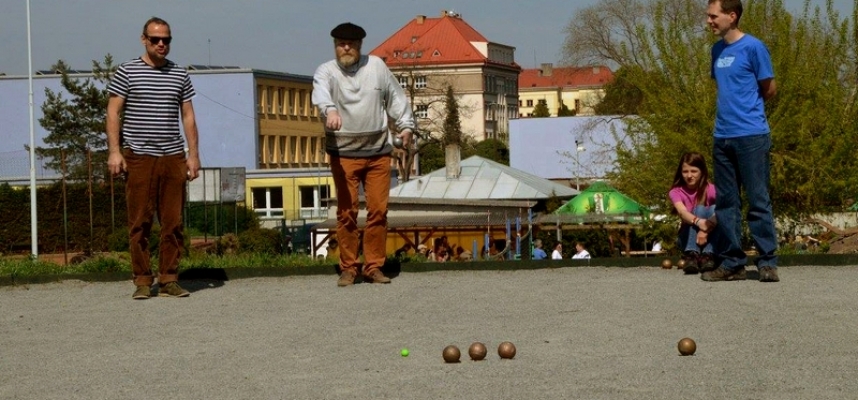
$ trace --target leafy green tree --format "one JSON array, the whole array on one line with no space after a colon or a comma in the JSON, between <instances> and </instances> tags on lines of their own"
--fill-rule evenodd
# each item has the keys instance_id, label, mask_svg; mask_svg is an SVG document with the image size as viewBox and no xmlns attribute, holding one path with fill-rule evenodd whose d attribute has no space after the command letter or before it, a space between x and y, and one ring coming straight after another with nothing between
<instances>
[{"instance_id":1,"label":"leafy green tree","mask_svg":"<svg viewBox=\"0 0 858 400\"><path fill-rule=\"evenodd\" d=\"M563 104L562 103L558 110L558 117L570 116L574 116L577 114L576 110L570 109L567 105Z\"/></svg>"},{"instance_id":2,"label":"leafy green tree","mask_svg":"<svg viewBox=\"0 0 858 400\"><path fill-rule=\"evenodd\" d=\"M643 97L641 90L630 80L630 69L635 67L624 67L615 72L613 80L604 86L605 95L598 104L595 105L594 110L596 115L636 115Z\"/></svg>"},{"instance_id":3,"label":"leafy green tree","mask_svg":"<svg viewBox=\"0 0 858 400\"><path fill-rule=\"evenodd\" d=\"M689 150L711 155L715 108L716 88L710 77L710 47L717 39L701 22L705 15L706 3L668 0L604 0L576 12L568 26L564 57L589 63L617 65L623 79L616 84L630 93L640 92L640 100L627 105L637 104L636 117L625 118L626 130L617 148L617 171L609 177L619 189L648 205L670 209L666 196L680 155ZM773 139L771 184L770 190L776 215L797 218L807 213L839 210L858 192L858 174L844 173L858 168L853 149L858 139L858 61L858 33L855 14L849 19L841 18L828 0L823 8L812 8L807 0L801 15L795 16L785 9L783 0L746 1L739 28L766 43L772 57L779 94L765 104ZM634 111L618 99L602 108L629 114Z\"/></svg>"},{"instance_id":4,"label":"leafy green tree","mask_svg":"<svg viewBox=\"0 0 858 400\"><path fill-rule=\"evenodd\" d=\"M444 123L442 129L442 136L441 140L443 145L456 144L461 146L463 143L463 136L459 111L459 105L454 93L452 85L448 85L445 97L445 114Z\"/></svg>"},{"instance_id":5,"label":"leafy green tree","mask_svg":"<svg viewBox=\"0 0 858 400\"><path fill-rule=\"evenodd\" d=\"M444 167L446 163L445 154L445 147L451 144L455 144L459 146L463 159L473 152L473 140L463 134L461 126L460 109L459 103L454 93L452 85L448 85L445 92L444 99L444 107L443 122L440 128L440 135L435 136L427 135L424 139L423 145L419 148L419 160L421 173L425 174Z\"/></svg>"},{"instance_id":6,"label":"leafy green tree","mask_svg":"<svg viewBox=\"0 0 858 400\"><path fill-rule=\"evenodd\" d=\"M473 154L505 165L509 165L509 150L506 144L500 140L496 139L486 139L476 144L473 148L474 149Z\"/></svg>"},{"instance_id":7,"label":"leafy green tree","mask_svg":"<svg viewBox=\"0 0 858 400\"><path fill-rule=\"evenodd\" d=\"M107 180L107 148L105 128L105 116L108 97L106 86L115 67L111 56L107 54L102 63L93 60L93 77L84 79L72 78L68 73L69 67L61 60L51 68L61 74L61 85L71 98L66 98L63 92L55 92L49 89L45 90L46 100L41 107L44 116L39 119L39 124L49 132L44 139L46 147L36 147L36 154L40 157L46 159L46 166L56 171L62 172L63 157L69 180L87 180L90 175L90 161L93 178L97 181Z\"/></svg>"},{"instance_id":8,"label":"leafy green tree","mask_svg":"<svg viewBox=\"0 0 858 400\"><path fill-rule=\"evenodd\" d=\"M440 142L436 140L427 143L421 147L419 159L421 174L427 174L445 167L445 151Z\"/></svg>"},{"instance_id":9,"label":"leafy green tree","mask_svg":"<svg viewBox=\"0 0 858 400\"><path fill-rule=\"evenodd\" d=\"M531 116L535 118L545 118L551 116L546 103L542 101L538 101L534 108Z\"/></svg>"}]
</instances>

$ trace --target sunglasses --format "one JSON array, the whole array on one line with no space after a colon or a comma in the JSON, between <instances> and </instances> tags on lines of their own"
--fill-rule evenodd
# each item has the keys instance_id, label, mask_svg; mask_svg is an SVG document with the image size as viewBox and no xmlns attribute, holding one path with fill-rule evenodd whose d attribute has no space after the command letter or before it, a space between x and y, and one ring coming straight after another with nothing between
<instances>
[{"instance_id":1,"label":"sunglasses","mask_svg":"<svg viewBox=\"0 0 858 400\"><path fill-rule=\"evenodd\" d=\"M147 35L145 36L152 45L156 45L160 42L162 42L166 45L170 45L171 41L172 41L172 37L168 36L169 37L163 37L149 36Z\"/></svg>"}]
</instances>

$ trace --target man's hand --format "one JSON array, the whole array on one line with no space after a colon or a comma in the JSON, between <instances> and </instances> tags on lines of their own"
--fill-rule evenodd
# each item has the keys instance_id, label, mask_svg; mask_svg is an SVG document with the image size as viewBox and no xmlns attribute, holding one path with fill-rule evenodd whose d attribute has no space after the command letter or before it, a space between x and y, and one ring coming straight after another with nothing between
<instances>
[{"instance_id":1,"label":"man's hand","mask_svg":"<svg viewBox=\"0 0 858 400\"><path fill-rule=\"evenodd\" d=\"M338 110L331 108L328 112L327 110L325 127L330 131L337 131L341 129L342 125L342 120L339 114Z\"/></svg>"},{"instance_id":2,"label":"man's hand","mask_svg":"<svg viewBox=\"0 0 858 400\"><path fill-rule=\"evenodd\" d=\"M410 129L406 129L395 136L399 138L402 140L402 148L405 149L409 149L412 142L413 134L413 133Z\"/></svg>"},{"instance_id":3,"label":"man's hand","mask_svg":"<svg viewBox=\"0 0 858 400\"><path fill-rule=\"evenodd\" d=\"M188 180L191 181L199 177L200 161L198 156L189 156L186 161L186 163L188 170Z\"/></svg>"},{"instance_id":4,"label":"man's hand","mask_svg":"<svg viewBox=\"0 0 858 400\"><path fill-rule=\"evenodd\" d=\"M111 151L108 158L108 165L110 173L115 177L118 177L122 172L126 171L126 163L124 157L120 151Z\"/></svg>"}]
</instances>

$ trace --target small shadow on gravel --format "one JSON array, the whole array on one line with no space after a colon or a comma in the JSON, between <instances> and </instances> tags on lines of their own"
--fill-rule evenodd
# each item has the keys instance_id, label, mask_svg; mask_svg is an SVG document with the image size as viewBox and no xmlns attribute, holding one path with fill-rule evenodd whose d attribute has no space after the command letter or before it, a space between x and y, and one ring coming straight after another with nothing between
<instances>
[{"instance_id":1,"label":"small shadow on gravel","mask_svg":"<svg viewBox=\"0 0 858 400\"><path fill-rule=\"evenodd\" d=\"M224 269L220 268L193 268L179 272L179 278L182 287L192 293L202 290L216 288L223 286L225 281L229 279Z\"/></svg>"}]
</instances>

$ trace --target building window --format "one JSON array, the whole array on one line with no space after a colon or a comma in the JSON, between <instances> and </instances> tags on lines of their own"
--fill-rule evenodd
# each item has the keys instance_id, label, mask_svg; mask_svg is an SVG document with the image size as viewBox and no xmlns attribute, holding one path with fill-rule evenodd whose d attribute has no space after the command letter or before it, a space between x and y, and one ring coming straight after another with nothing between
<instances>
[{"instance_id":1,"label":"building window","mask_svg":"<svg viewBox=\"0 0 858 400\"><path fill-rule=\"evenodd\" d=\"M526 99L526 106L529 107L533 107L533 101L532 99L528 99L527 101Z\"/></svg>"},{"instance_id":2,"label":"building window","mask_svg":"<svg viewBox=\"0 0 858 400\"><path fill-rule=\"evenodd\" d=\"M260 187L258 188L252 188L252 201L254 212L259 216L265 218L282 218L284 214L283 211L283 191L282 187Z\"/></svg>"},{"instance_id":3,"label":"building window","mask_svg":"<svg viewBox=\"0 0 858 400\"><path fill-rule=\"evenodd\" d=\"M545 99L540 99L539 98L538 103L542 105L547 106L547 100Z\"/></svg>"},{"instance_id":4,"label":"building window","mask_svg":"<svg viewBox=\"0 0 858 400\"><path fill-rule=\"evenodd\" d=\"M580 99L575 99L574 102L574 108L576 112L580 112L581 104Z\"/></svg>"},{"instance_id":5,"label":"building window","mask_svg":"<svg viewBox=\"0 0 858 400\"><path fill-rule=\"evenodd\" d=\"M426 76L419 76L415 77L414 86L418 89L426 88L427 86Z\"/></svg>"},{"instance_id":6,"label":"building window","mask_svg":"<svg viewBox=\"0 0 858 400\"><path fill-rule=\"evenodd\" d=\"M326 218L329 205L327 199L330 199L330 189L329 185L315 185L311 186L299 186L300 198L300 219L313 219Z\"/></svg>"},{"instance_id":7,"label":"building window","mask_svg":"<svg viewBox=\"0 0 858 400\"><path fill-rule=\"evenodd\" d=\"M418 105L417 104L415 114L414 112L415 117L420 118L428 118L428 105Z\"/></svg>"},{"instance_id":8,"label":"building window","mask_svg":"<svg viewBox=\"0 0 858 400\"><path fill-rule=\"evenodd\" d=\"M485 105L486 116L485 117L486 121L495 121L497 120L496 115L496 111L495 107L498 105L488 102Z\"/></svg>"},{"instance_id":9,"label":"building window","mask_svg":"<svg viewBox=\"0 0 858 400\"><path fill-rule=\"evenodd\" d=\"M408 77L406 76L399 76L398 79L398 81L400 85L403 89L407 89L408 85Z\"/></svg>"}]
</instances>

